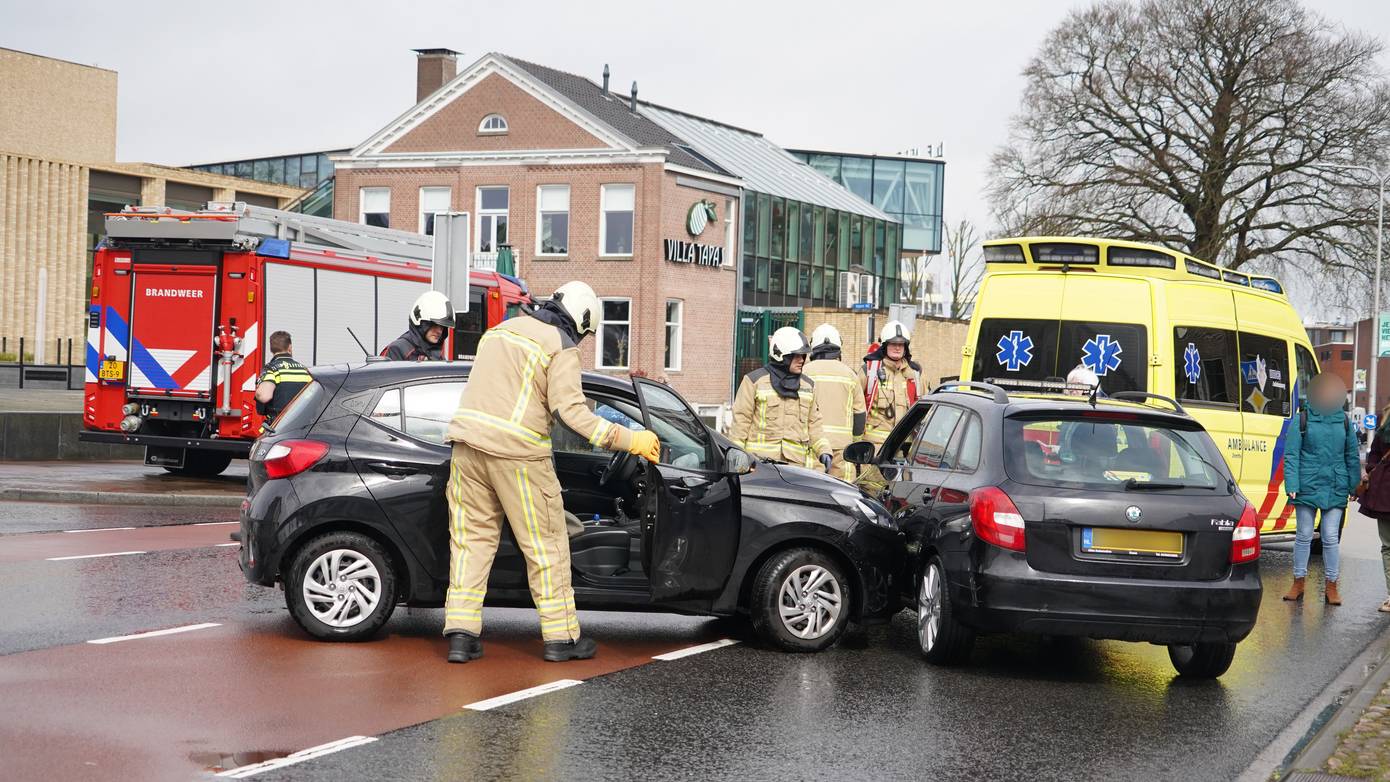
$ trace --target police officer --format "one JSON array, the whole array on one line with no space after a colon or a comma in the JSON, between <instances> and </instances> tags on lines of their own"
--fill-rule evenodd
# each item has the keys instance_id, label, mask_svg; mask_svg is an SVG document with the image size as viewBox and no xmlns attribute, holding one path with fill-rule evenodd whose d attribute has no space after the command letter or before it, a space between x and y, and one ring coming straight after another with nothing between
<instances>
[{"instance_id":1,"label":"police officer","mask_svg":"<svg viewBox=\"0 0 1390 782\"><path fill-rule=\"evenodd\" d=\"M859 372L859 379L867 410L866 440L879 446L884 443L898 420L902 417L916 400L919 390L920 365L912 360L910 349L911 334L901 322L894 320L888 322L880 332L879 346L865 357Z\"/></svg>"},{"instance_id":2,"label":"police officer","mask_svg":"<svg viewBox=\"0 0 1390 782\"><path fill-rule=\"evenodd\" d=\"M813 468L818 464L828 471L833 460L830 445L824 434L820 410L814 400L814 381L804 375L803 370L810 347L802 333L794 327L783 327L774 332L770 341L770 358L767 364L744 377L737 392L733 410L732 441L753 455L779 462Z\"/></svg>"},{"instance_id":3,"label":"police officer","mask_svg":"<svg viewBox=\"0 0 1390 782\"><path fill-rule=\"evenodd\" d=\"M823 430L832 450L832 463L829 473L848 481L855 479L855 466L843 460L843 451L847 445L863 437L866 420L865 400L855 372L841 360L841 335L834 326L827 323L816 328L811 337L811 360L805 365L804 376L814 382L814 397L823 420Z\"/></svg>"},{"instance_id":4,"label":"police officer","mask_svg":"<svg viewBox=\"0 0 1390 782\"><path fill-rule=\"evenodd\" d=\"M312 380L307 368L293 358L291 334L282 330L270 334L269 343L273 358L265 365L255 392L256 411L268 421L273 421L284 409L300 390Z\"/></svg>"},{"instance_id":5,"label":"police officer","mask_svg":"<svg viewBox=\"0 0 1390 782\"><path fill-rule=\"evenodd\" d=\"M580 635L571 583L570 552L561 489L553 465L549 433L553 415L593 446L632 453L655 463L661 456L657 435L612 423L590 412L581 388L579 341L597 328L599 301L588 284L576 281L564 284L539 308L494 326L482 336L469 379L446 435L454 447L447 496L450 513L450 579L447 593L444 632L449 640L448 662L463 663L481 656L482 606L504 516L527 561L529 586L539 615L547 662L592 658L597 648L593 640Z\"/></svg>"},{"instance_id":6,"label":"police officer","mask_svg":"<svg viewBox=\"0 0 1390 782\"><path fill-rule=\"evenodd\" d=\"M444 338L448 330L455 327L455 314L449 299L442 293L431 290L421 294L416 300L409 315L409 329L382 351L381 355L393 360L419 361L442 360Z\"/></svg>"}]
</instances>

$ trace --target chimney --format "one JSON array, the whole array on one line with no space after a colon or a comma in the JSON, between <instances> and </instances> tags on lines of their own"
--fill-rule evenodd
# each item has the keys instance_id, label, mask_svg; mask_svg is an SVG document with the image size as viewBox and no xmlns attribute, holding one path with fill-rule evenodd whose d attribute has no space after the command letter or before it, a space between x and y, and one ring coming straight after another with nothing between
<instances>
[{"instance_id":1,"label":"chimney","mask_svg":"<svg viewBox=\"0 0 1390 782\"><path fill-rule=\"evenodd\" d=\"M603 72L602 94L606 97L609 93L609 81L610 73L608 64L605 64Z\"/></svg>"},{"instance_id":2,"label":"chimney","mask_svg":"<svg viewBox=\"0 0 1390 782\"><path fill-rule=\"evenodd\" d=\"M632 81L631 94L631 109L634 114L638 111L637 104L638 88L636 80Z\"/></svg>"},{"instance_id":3,"label":"chimney","mask_svg":"<svg viewBox=\"0 0 1390 782\"><path fill-rule=\"evenodd\" d=\"M433 49L416 49L417 57L417 84L416 99L417 103L437 90L457 74L457 56L461 53L447 48L435 48Z\"/></svg>"}]
</instances>

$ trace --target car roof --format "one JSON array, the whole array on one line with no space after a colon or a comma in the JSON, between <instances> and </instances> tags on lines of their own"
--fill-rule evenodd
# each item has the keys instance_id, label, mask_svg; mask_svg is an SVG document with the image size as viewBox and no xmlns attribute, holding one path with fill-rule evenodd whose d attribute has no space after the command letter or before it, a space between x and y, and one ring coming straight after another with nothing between
<instances>
[{"instance_id":1,"label":"car roof","mask_svg":"<svg viewBox=\"0 0 1390 782\"><path fill-rule=\"evenodd\" d=\"M331 382L340 382L353 391L432 378L449 377L467 378L472 368L472 361L398 361L378 360L351 364L338 364L315 366L310 369L312 375L319 379ZM631 379L626 376L615 376L585 371L582 375L583 386L604 388L608 390L633 394L635 390Z\"/></svg>"},{"instance_id":2,"label":"car roof","mask_svg":"<svg viewBox=\"0 0 1390 782\"><path fill-rule=\"evenodd\" d=\"M1150 418L1191 425L1196 421L1187 414L1157 407L1152 404L1098 397L1093 405L1089 398L1053 393L1008 393L1006 402L1002 403L983 390L968 388L951 389L945 388L919 398L919 404L929 404L936 401L948 401L962 403L978 410L1000 407L1004 417L1054 413L1064 415L1098 410L1134 413Z\"/></svg>"}]
</instances>

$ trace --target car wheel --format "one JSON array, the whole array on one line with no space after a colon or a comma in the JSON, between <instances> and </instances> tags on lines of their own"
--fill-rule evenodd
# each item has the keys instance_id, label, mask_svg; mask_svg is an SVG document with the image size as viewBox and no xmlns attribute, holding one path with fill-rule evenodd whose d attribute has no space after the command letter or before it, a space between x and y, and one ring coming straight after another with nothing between
<instances>
[{"instance_id":1,"label":"car wheel","mask_svg":"<svg viewBox=\"0 0 1390 782\"><path fill-rule=\"evenodd\" d=\"M965 662L973 647L975 636L971 629L961 624L955 619L945 579L944 567L939 557L933 555L923 569L918 589L918 634L919 646L924 657L933 664L950 665Z\"/></svg>"},{"instance_id":2,"label":"car wheel","mask_svg":"<svg viewBox=\"0 0 1390 782\"><path fill-rule=\"evenodd\" d=\"M184 466L179 468L165 467L167 471L174 474L191 477L214 477L221 474L230 464L232 457L231 452L218 451L190 450L185 453Z\"/></svg>"},{"instance_id":3,"label":"car wheel","mask_svg":"<svg viewBox=\"0 0 1390 782\"><path fill-rule=\"evenodd\" d=\"M389 618L395 607L396 577L390 557L376 541L356 532L335 532L315 538L302 547L293 560L285 586L287 608L295 620L306 632L318 639L344 641L363 640L375 634Z\"/></svg>"},{"instance_id":4,"label":"car wheel","mask_svg":"<svg viewBox=\"0 0 1390 782\"><path fill-rule=\"evenodd\" d=\"M826 555L813 549L798 548L778 553L766 562L758 573L751 592L750 613L754 630L768 643L789 652L813 652L823 650L837 641L849 623L851 600L849 584L839 565Z\"/></svg>"},{"instance_id":5,"label":"car wheel","mask_svg":"<svg viewBox=\"0 0 1390 782\"><path fill-rule=\"evenodd\" d=\"M1173 644L1168 647L1170 660L1180 676L1194 678L1217 678L1226 672L1232 663L1236 649L1236 643L1211 642L1187 645L1181 644Z\"/></svg>"}]
</instances>

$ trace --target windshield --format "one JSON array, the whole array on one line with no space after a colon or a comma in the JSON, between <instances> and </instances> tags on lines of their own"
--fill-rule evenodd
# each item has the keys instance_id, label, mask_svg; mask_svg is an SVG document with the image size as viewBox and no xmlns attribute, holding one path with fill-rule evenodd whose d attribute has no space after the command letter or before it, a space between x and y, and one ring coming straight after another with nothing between
<instances>
[{"instance_id":1,"label":"windshield","mask_svg":"<svg viewBox=\"0 0 1390 782\"><path fill-rule=\"evenodd\" d=\"M1004 431L1007 468L1011 479L1023 483L1118 491L1167 490L1227 490L1229 478L1205 431L1173 429L1159 422L1102 414L1006 420Z\"/></svg>"}]
</instances>

